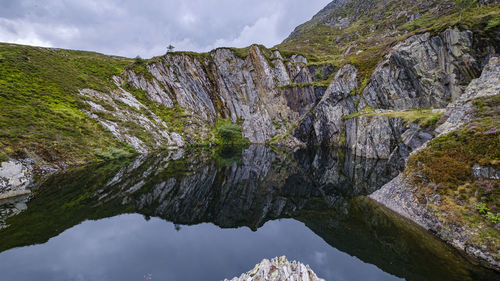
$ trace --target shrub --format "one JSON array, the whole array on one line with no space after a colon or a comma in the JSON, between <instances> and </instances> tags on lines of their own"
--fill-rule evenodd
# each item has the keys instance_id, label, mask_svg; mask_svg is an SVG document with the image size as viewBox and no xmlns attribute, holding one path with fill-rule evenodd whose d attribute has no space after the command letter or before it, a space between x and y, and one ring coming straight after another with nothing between
<instances>
[{"instance_id":1,"label":"shrub","mask_svg":"<svg viewBox=\"0 0 500 281\"><path fill-rule=\"evenodd\" d=\"M500 213L497 213L496 215L490 212L486 212L488 213L486 214L488 218L492 223L496 224L500 222Z\"/></svg>"},{"instance_id":2,"label":"shrub","mask_svg":"<svg viewBox=\"0 0 500 281\"><path fill-rule=\"evenodd\" d=\"M480 203L476 205L476 209L480 212L478 213L485 214L488 212L488 209L485 203Z\"/></svg>"},{"instance_id":3,"label":"shrub","mask_svg":"<svg viewBox=\"0 0 500 281\"><path fill-rule=\"evenodd\" d=\"M136 56L134 59L134 64L141 65L143 65L145 62L146 61L139 56Z\"/></svg>"},{"instance_id":4,"label":"shrub","mask_svg":"<svg viewBox=\"0 0 500 281\"><path fill-rule=\"evenodd\" d=\"M239 139L241 139L242 134L242 130L240 126L236 124L232 123L226 124L228 123L224 124L223 124L217 128L217 131L219 135L223 142L224 143L229 143L233 144Z\"/></svg>"}]
</instances>

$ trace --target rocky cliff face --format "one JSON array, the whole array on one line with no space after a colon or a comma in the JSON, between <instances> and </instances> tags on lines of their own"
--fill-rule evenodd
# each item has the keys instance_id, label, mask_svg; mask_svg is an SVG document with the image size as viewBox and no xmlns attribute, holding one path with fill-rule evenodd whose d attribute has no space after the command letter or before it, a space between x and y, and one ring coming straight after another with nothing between
<instances>
[{"instance_id":1,"label":"rocky cliff face","mask_svg":"<svg viewBox=\"0 0 500 281\"><path fill-rule=\"evenodd\" d=\"M299 121L299 125L293 132L293 136L310 145L343 145L351 149L357 155L369 158L389 159L394 154L407 155L433 137L432 129L422 128L419 123L405 117L411 115L412 111L424 108L442 108L449 102L461 97L465 86L474 78L478 77L485 63L496 51L489 41L481 42L472 32L449 29L434 37L429 33L413 36L393 47L387 58L378 65L361 94L356 94L359 84L356 67L348 64L338 71L322 98L313 109ZM435 115L439 110L428 112Z\"/></svg>"},{"instance_id":2,"label":"rocky cliff face","mask_svg":"<svg viewBox=\"0 0 500 281\"><path fill-rule=\"evenodd\" d=\"M243 135L253 143L265 143L275 139L285 139L285 145L341 145L349 147L359 156L388 159L397 147L400 154L418 147L401 141L403 135L416 135L421 139L420 144L431 138L429 133L403 118L391 118L391 113L430 107L440 108L459 97L468 83L479 75L486 59L496 53L490 41L478 39L476 34L468 30L449 29L436 36L426 33L413 36L393 47L387 58L378 65L365 87L361 89L356 67L348 64L337 71L326 89L314 83L332 73L333 66L308 66L305 57L295 55L284 59L279 51L268 51L257 46L252 46L245 57L240 57L232 49L218 49L206 55L180 54L168 54L145 66L146 72L142 73L130 69L114 79L119 90L108 94L98 93L89 89L80 91L83 95L97 99L99 104L90 99L86 102L93 108L87 113L115 134L117 138L130 144L139 151L143 152L162 146L183 146L185 141L192 144L210 141L214 136L209 132L216 120L226 118L242 124ZM179 107L186 112L187 117L180 128L169 128L169 124L150 111L146 105L134 96L135 91L142 91L153 103L169 108ZM151 143L147 146L143 140L133 136L134 125L147 129ZM376 110L371 114L355 115L367 109Z\"/></svg>"},{"instance_id":3,"label":"rocky cliff face","mask_svg":"<svg viewBox=\"0 0 500 281\"><path fill-rule=\"evenodd\" d=\"M125 133L117 132L115 124L109 117L129 121L126 117L143 121L135 122L140 126L159 133L151 136L155 140L149 149L159 147L163 144L169 146L184 146L179 136L168 133L169 124L162 123L154 113L148 112L148 108L122 88L127 84L132 92L139 90L145 93L152 102L167 108L180 107L189 116L178 132L191 144L200 143L211 140L210 129L218 119L229 119L233 122L241 122L244 137L248 138L253 143L264 143L276 135L283 134L322 97L324 90L310 86L294 86L294 83L311 83L316 79L310 71L329 74L331 68L308 67L305 57L294 55L284 60L279 51L270 52L255 45L250 47L244 57L239 56L233 50L221 48L204 55L190 54L169 54L145 65L145 73L137 73L130 69L126 71L119 77L114 78L120 93L100 94L93 95L98 101L118 110L109 112L89 101L93 111L91 117L96 119L113 132L119 139L129 143L141 152L147 148ZM114 101L119 100L136 110L147 112L146 116L143 112L135 113L128 108L124 113ZM82 94L96 93L89 90L83 90ZM162 142L158 142L162 138L166 139Z\"/></svg>"},{"instance_id":4,"label":"rocky cliff face","mask_svg":"<svg viewBox=\"0 0 500 281\"><path fill-rule=\"evenodd\" d=\"M395 46L386 59L378 65L362 95L361 107L368 106L387 109L404 110L413 108L432 107L443 108L450 102L457 99L471 80L478 77L482 69L490 56L496 53L494 45L478 41L477 35L468 30L449 29L436 36L426 33L414 36Z\"/></svg>"},{"instance_id":5,"label":"rocky cliff face","mask_svg":"<svg viewBox=\"0 0 500 281\"><path fill-rule=\"evenodd\" d=\"M1 163L0 170L0 200L5 198L18 196L28 194L29 190L26 189L30 183L33 177L31 169L28 166L21 162L13 160Z\"/></svg>"}]
</instances>

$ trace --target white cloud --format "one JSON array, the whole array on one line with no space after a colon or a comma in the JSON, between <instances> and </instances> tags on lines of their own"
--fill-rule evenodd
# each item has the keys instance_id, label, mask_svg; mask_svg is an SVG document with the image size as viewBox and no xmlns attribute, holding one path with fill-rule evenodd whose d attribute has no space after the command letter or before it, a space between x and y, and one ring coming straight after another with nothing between
<instances>
[{"instance_id":1,"label":"white cloud","mask_svg":"<svg viewBox=\"0 0 500 281\"><path fill-rule=\"evenodd\" d=\"M46 47L53 47L53 44L49 41L42 39L36 32L36 28L29 23L21 21L16 21L5 19L0 18L0 42L6 42L20 44L39 46Z\"/></svg>"},{"instance_id":2,"label":"white cloud","mask_svg":"<svg viewBox=\"0 0 500 281\"><path fill-rule=\"evenodd\" d=\"M148 57L165 54L167 44L173 44L177 50L206 51L220 46L237 47L244 47L254 43L259 43L270 47L279 43L288 36L294 27L308 20L331 0L252 0L150 0L146 1L116 0L101 1L93 0L84 1L70 0L66 1L52 0L28 0L0 1L0 41L45 46L96 51L111 54L133 57L137 55Z\"/></svg>"},{"instance_id":3,"label":"white cloud","mask_svg":"<svg viewBox=\"0 0 500 281\"><path fill-rule=\"evenodd\" d=\"M218 39L211 45L206 47L205 51L219 47L223 46L234 47L243 47L248 46L252 44L262 44L270 47L278 43L282 40L283 35L279 34L276 28L281 16L280 12L267 17L259 18L252 26L246 25L237 37L232 39L222 38Z\"/></svg>"}]
</instances>

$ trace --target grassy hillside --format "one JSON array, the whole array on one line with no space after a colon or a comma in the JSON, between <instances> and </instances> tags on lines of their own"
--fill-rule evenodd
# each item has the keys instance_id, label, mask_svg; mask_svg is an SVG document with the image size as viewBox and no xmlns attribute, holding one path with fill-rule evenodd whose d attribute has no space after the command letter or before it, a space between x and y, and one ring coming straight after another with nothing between
<instances>
[{"instance_id":1,"label":"grassy hillside","mask_svg":"<svg viewBox=\"0 0 500 281\"><path fill-rule=\"evenodd\" d=\"M112 75L119 74L132 60L107 56L95 53L42 48L1 43L0 48L0 155L3 161L7 156L22 158L27 155L49 162L66 161L70 164L82 163L96 158L96 152L105 152L111 149L122 149L132 151L127 145L120 143L107 131L80 110L87 108L77 94L79 89L88 87L104 91L114 86L110 80Z\"/></svg>"}]
</instances>

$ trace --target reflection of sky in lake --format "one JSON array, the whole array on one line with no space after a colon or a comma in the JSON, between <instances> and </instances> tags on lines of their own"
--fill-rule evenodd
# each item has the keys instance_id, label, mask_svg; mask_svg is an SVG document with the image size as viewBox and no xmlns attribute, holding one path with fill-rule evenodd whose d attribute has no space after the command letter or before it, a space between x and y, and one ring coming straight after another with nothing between
<instances>
[{"instance_id":1,"label":"reflection of sky in lake","mask_svg":"<svg viewBox=\"0 0 500 281\"><path fill-rule=\"evenodd\" d=\"M139 215L121 215L116 217L95 221L87 221L68 230L44 244L14 249L4 252L0 256L1 280L71 280L75 281L92 280L100 281L109 280L145 280L147 275L151 274L153 280L220 280L226 278L231 278L249 270L262 259L285 255L290 260L298 260L308 265L321 277L331 281L354 280L398 280L375 266L332 248L302 223L291 219L285 219L268 222L256 232L252 232L249 228L223 229L208 223L192 226L180 226L180 231L176 230L173 223L154 218L148 221Z\"/></svg>"}]
</instances>

